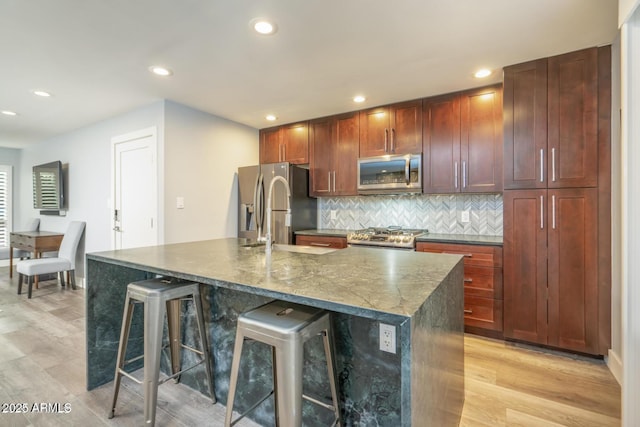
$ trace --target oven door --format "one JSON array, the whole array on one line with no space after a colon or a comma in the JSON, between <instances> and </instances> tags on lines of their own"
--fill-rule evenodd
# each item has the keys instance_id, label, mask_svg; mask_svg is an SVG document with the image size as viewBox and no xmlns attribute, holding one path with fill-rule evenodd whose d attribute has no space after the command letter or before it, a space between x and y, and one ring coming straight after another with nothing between
<instances>
[{"instance_id":1,"label":"oven door","mask_svg":"<svg viewBox=\"0 0 640 427\"><path fill-rule=\"evenodd\" d=\"M408 192L413 193L420 193L422 190L422 163L420 154L411 154L413 155L391 156L387 155L383 156L364 158L358 159L357 177L359 194L385 194L404 193Z\"/></svg>"}]
</instances>

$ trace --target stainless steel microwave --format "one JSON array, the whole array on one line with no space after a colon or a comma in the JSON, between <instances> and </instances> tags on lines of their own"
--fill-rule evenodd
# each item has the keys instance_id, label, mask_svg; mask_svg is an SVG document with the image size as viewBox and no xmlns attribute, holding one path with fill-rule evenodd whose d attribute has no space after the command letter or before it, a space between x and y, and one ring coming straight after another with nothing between
<instances>
[{"instance_id":1,"label":"stainless steel microwave","mask_svg":"<svg viewBox=\"0 0 640 427\"><path fill-rule=\"evenodd\" d=\"M412 154L408 155L388 155L358 159L357 168L358 194L382 194L407 193L420 193L422 190L422 158L421 154Z\"/></svg>"}]
</instances>

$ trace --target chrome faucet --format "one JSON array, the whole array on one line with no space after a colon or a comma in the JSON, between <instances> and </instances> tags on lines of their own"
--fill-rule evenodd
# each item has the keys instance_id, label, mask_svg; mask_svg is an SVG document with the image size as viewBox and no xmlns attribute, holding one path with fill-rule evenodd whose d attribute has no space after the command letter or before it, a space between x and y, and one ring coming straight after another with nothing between
<instances>
[{"instance_id":1,"label":"chrome faucet","mask_svg":"<svg viewBox=\"0 0 640 427\"><path fill-rule=\"evenodd\" d=\"M275 176L271 181L268 192L267 203L267 210L266 208L267 215L266 232L265 239L266 237L265 254L271 254L272 250L271 221L272 204L271 203L273 188L275 183L279 181L285 186L287 197L287 209L285 217L285 226L290 227L291 225L291 215L290 202L291 194L289 185L286 179L281 176Z\"/></svg>"}]
</instances>

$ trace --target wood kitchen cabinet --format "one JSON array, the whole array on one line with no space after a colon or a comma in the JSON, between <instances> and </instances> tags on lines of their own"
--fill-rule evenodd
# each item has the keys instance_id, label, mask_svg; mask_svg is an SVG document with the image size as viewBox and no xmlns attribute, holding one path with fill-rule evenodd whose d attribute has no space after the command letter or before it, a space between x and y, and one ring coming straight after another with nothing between
<instances>
[{"instance_id":1,"label":"wood kitchen cabinet","mask_svg":"<svg viewBox=\"0 0 640 427\"><path fill-rule=\"evenodd\" d=\"M347 247L347 241L346 237L332 236L318 236L300 235L296 235L296 244L300 245L322 247L331 248L342 249Z\"/></svg>"},{"instance_id":2,"label":"wood kitchen cabinet","mask_svg":"<svg viewBox=\"0 0 640 427\"><path fill-rule=\"evenodd\" d=\"M443 243L417 242L416 251L439 253L459 254L464 256L464 315L465 331L493 337L501 337L503 328L503 293L502 248L498 246L460 244L454 243Z\"/></svg>"},{"instance_id":3,"label":"wood kitchen cabinet","mask_svg":"<svg viewBox=\"0 0 640 427\"><path fill-rule=\"evenodd\" d=\"M310 191L312 196L319 197L357 195L357 170L356 165L358 157L359 125L359 113L355 112L310 121Z\"/></svg>"},{"instance_id":4,"label":"wood kitchen cabinet","mask_svg":"<svg viewBox=\"0 0 640 427\"><path fill-rule=\"evenodd\" d=\"M274 128L264 129L260 131L260 163L289 162L293 164L305 164L309 163L309 131L308 122L290 124Z\"/></svg>"},{"instance_id":5,"label":"wood kitchen cabinet","mask_svg":"<svg viewBox=\"0 0 640 427\"><path fill-rule=\"evenodd\" d=\"M504 71L504 189L592 187L598 184L598 48L591 48L579 51L507 67Z\"/></svg>"},{"instance_id":6,"label":"wood kitchen cabinet","mask_svg":"<svg viewBox=\"0 0 640 427\"><path fill-rule=\"evenodd\" d=\"M359 145L360 157L368 157L392 154L416 154L422 152L422 100L415 100L366 110L359 112L360 128L360 136Z\"/></svg>"},{"instance_id":7,"label":"wood kitchen cabinet","mask_svg":"<svg viewBox=\"0 0 640 427\"><path fill-rule=\"evenodd\" d=\"M499 85L465 92L425 99L423 105L423 162L423 193L455 193L460 192L479 193L502 192L502 172L502 90Z\"/></svg>"},{"instance_id":8,"label":"wood kitchen cabinet","mask_svg":"<svg viewBox=\"0 0 640 427\"><path fill-rule=\"evenodd\" d=\"M509 190L504 192L504 249L505 253L504 276L504 337L543 344L586 353L598 354L598 274L597 251L598 244L597 209L597 188L569 188L565 189L531 190Z\"/></svg>"}]
</instances>

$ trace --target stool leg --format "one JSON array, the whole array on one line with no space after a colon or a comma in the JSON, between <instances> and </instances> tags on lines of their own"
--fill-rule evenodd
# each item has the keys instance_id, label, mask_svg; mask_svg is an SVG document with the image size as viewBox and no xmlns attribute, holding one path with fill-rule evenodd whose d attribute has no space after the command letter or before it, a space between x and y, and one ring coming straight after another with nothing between
<instances>
[{"instance_id":1,"label":"stool leg","mask_svg":"<svg viewBox=\"0 0 640 427\"><path fill-rule=\"evenodd\" d=\"M278 386L277 376L276 355L276 347L271 346L272 358L272 366L273 388L274 403L275 413L275 426L280 427L280 423L278 411L278 392L277 394Z\"/></svg>"},{"instance_id":2,"label":"stool leg","mask_svg":"<svg viewBox=\"0 0 640 427\"><path fill-rule=\"evenodd\" d=\"M144 305L144 381L144 410L145 426L153 427L155 423L156 408L160 365L164 316L165 314L165 304L161 302L156 298L149 298Z\"/></svg>"},{"instance_id":3,"label":"stool leg","mask_svg":"<svg viewBox=\"0 0 640 427\"><path fill-rule=\"evenodd\" d=\"M122 325L116 363L111 409L108 415L109 419L113 418L121 381L122 374L120 372L124 365L128 339L130 330L131 320L133 312L133 304L128 293L127 293L125 301Z\"/></svg>"},{"instance_id":4,"label":"stool leg","mask_svg":"<svg viewBox=\"0 0 640 427\"><path fill-rule=\"evenodd\" d=\"M329 380L336 422L335 425L340 426L343 424L341 422L340 411L338 400L336 383L335 364L333 357L333 350L334 346L333 337L330 329L329 329L322 332Z\"/></svg>"},{"instance_id":5,"label":"stool leg","mask_svg":"<svg viewBox=\"0 0 640 427\"><path fill-rule=\"evenodd\" d=\"M32 297L32 291L34 280L34 276L28 276L28 299L31 299Z\"/></svg>"},{"instance_id":6,"label":"stool leg","mask_svg":"<svg viewBox=\"0 0 640 427\"><path fill-rule=\"evenodd\" d=\"M212 373L212 360L210 348L208 343L207 336L205 329L204 316L201 298L199 293L193 293L192 298L196 311L196 316L203 355L209 391L213 404L217 403L214 390L214 381Z\"/></svg>"},{"instance_id":7,"label":"stool leg","mask_svg":"<svg viewBox=\"0 0 640 427\"><path fill-rule=\"evenodd\" d=\"M230 427L232 418L234 400L235 396L238 377L238 374L244 338L243 334L238 328L236 335L233 356L230 377L229 390L228 392L225 421L225 427Z\"/></svg>"},{"instance_id":8,"label":"stool leg","mask_svg":"<svg viewBox=\"0 0 640 427\"><path fill-rule=\"evenodd\" d=\"M281 427L301 427L302 423L302 386L303 346L298 336L283 344L279 345L276 349L277 388L276 393L278 394L277 407L279 422Z\"/></svg>"},{"instance_id":9,"label":"stool leg","mask_svg":"<svg viewBox=\"0 0 640 427\"><path fill-rule=\"evenodd\" d=\"M180 371L181 367L181 306L182 303L180 299L170 300L166 302L168 325L168 331L170 350L172 373L173 375ZM178 383L181 376L177 376L174 381Z\"/></svg>"}]
</instances>

